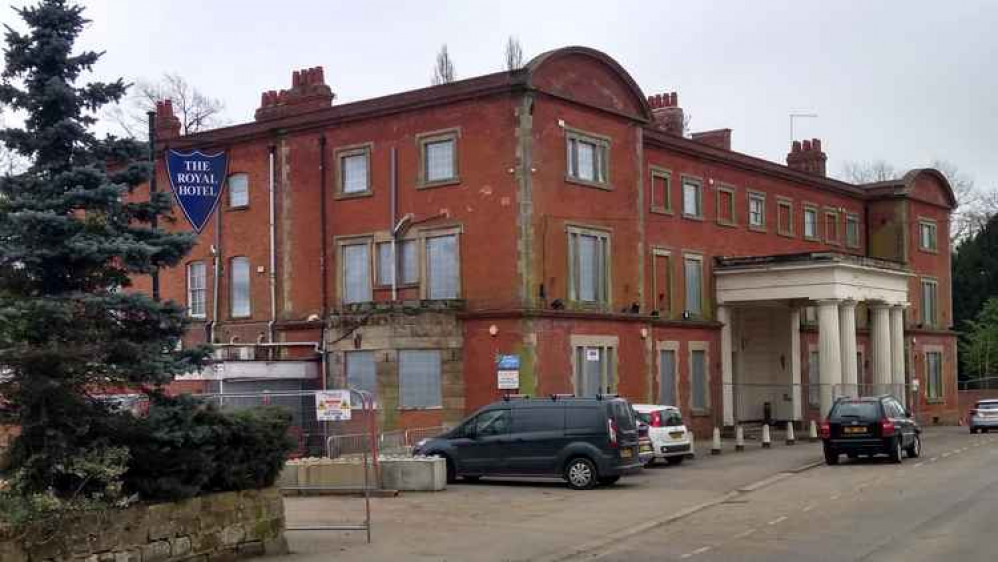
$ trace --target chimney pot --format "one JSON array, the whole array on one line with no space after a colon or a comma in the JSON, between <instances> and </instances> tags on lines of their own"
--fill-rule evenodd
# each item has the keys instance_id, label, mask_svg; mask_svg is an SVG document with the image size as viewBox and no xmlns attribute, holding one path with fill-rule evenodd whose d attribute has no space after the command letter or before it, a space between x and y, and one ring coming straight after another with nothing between
<instances>
[{"instance_id":1,"label":"chimney pot","mask_svg":"<svg viewBox=\"0 0 998 562\"><path fill-rule=\"evenodd\" d=\"M812 139L812 146L814 151L816 152L820 152L821 150L821 143L820 139Z\"/></svg>"},{"instance_id":2,"label":"chimney pot","mask_svg":"<svg viewBox=\"0 0 998 562\"><path fill-rule=\"evenodd\" d=\"M802 148L803 152L811 152L812 148L810 140L804 140L802 143Z\"/></svg>"},{"instance_id":3,"label":"chimney pot","mask_svg":"<svg viewBox=\"0 0 998 562\"><path fill-rule=\"evenodd\" d=\"M670 96L670 105L676 107L678 106L678 96L677 92L672 92Z\"/></svg>"}]
</instances>

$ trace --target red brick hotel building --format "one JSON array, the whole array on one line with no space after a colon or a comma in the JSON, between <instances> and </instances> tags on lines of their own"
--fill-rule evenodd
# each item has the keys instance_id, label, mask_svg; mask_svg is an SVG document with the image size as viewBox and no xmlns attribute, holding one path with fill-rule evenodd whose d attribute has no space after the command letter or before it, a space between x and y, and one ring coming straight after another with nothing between
<instances>
[{"instance_id":1,"label":"red brick hotel building","mask_svg":"<svg viewBox=\"0 0 998 562\"><path fill-rule=\"evenodd\" d=\"M497 355L518 356L520 394L617 392L638 402L677 403L697 431L759 420L805 420L818 416L835 396L858 392L895 392L926 422L957 418L956 338L952 330L949 218L956 201L947 180L933 169L915 169L896 181L859 186L828 178L820 140L794 142L784 166L730 150L730 129L683 134L683 114L675 93L646 96L625 69L604 53L579 46L543 53L523 68L338 106L320 68L295 72L291 89L264 93L254 121L182 137L169 104L161 104L157 117L158 150L225 152L229 170L222 198L184 266L159 274L162 296L186 304L194 322L186 343L217 343L217 367L190 376L190 385L224 392L354 386L375 391L384 428L446 425L498 396ZM170 189L163 157L157 159L157 184ZM181 212L170 228L191 228ZM135 285L149 291L148 278Z\"/></svg>"}]
</instances>

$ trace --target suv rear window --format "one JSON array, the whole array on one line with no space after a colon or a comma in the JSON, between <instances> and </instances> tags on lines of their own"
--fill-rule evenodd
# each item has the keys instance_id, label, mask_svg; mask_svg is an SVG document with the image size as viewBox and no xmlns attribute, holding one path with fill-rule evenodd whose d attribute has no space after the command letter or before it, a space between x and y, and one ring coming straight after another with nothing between
<instances>
[{"instance_id":1,"label":"suv rear window","mask_svg":"<svg viewBox=\"0 0 998 562\"><path fill-rule=\"evenodd\" d=\"M879 419L881 415L879 403L870 401L839 401L830 414L829 418Z\"/></svg>"},{"instance_id":2,"label":"suv rear window","mask_svg":"<svg viewBox=\"0 0 998 562\"><path fill-rule=\"evenodd\" d=\"M998 410L998 402L981 402L976 405L976 409L981 410Z\"/></svg>"}]
</instances>

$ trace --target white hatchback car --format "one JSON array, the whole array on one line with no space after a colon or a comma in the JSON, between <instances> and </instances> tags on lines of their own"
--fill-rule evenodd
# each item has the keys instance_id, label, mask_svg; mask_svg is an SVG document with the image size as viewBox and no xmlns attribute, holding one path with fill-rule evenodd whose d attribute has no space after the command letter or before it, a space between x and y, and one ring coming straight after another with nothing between
<instances>
[{"instance_id":1,"label":"white hatchback car","mask_svg":"<svg viewBox=\"0 0 998 562\"><path fill-rule=\"evenodd\" d=\"M679 409L673 406L663 405L634 404L633 408L641 420L649 426L649 436L652 442L655 454L652 462L663 459L670 464L680 464L684 459L694 457L695 453L694 442L694 437L684 424Z\"/></svg>"}]
</instances>

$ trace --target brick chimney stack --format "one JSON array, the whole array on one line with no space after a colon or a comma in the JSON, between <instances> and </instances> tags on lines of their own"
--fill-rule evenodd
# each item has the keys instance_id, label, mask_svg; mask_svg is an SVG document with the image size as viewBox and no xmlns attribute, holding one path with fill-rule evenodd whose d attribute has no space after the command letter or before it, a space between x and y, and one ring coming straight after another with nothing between
<instances>
[{"instance_id":1,"label":"brick chimney stack","mask_svg":"<svg viewBox=\"0 0 998 562\"><path fill-rule=\"evenodd\" d=\"M181 121L174 115L171 98L156 102L155 133L158 140L169 140L180 136L181 132Z\"/></svg>"},{"instance_id":2,"label":"brick chimney stack","mask_svg":"<svg viewBox=\"0 0 998 562\"><path fill-rule=\"evenodd\" d=\"M788 167L800 171L824 177L826 174L826 166L827 156L822 150L820 139L810 139L812 140L793 141L791 151L787 156L786 160Z\"/></svg>"},{"instance_id":3,"label":"brick chimney stack","mask_svg":"<svg viewBox=\"0 0 998 562\"><path fill-rule=\"evenodd\" d=\"M274 90L263 92L261 96L261 104L255 113L255 120L260 121L323 109L331 106L335 96L330 87L325 83L323 67L319 66L295 71L293 72L291 89L278 91Z\"/></svg>"},{"instance_id":4,"label":"brick chimney stack","mask_svg":"<svg viewBox=\"0 0 998 562\"><path fill-rule=\"evenodd\" d=\"M648 97L648 103L652 110L655 127L669 134L679 136L683 136L683 130L684 116L682 108L678 106L678 97L676 92L669 92L671 93L659 94Z\"/></svg>"}]
</instances>

